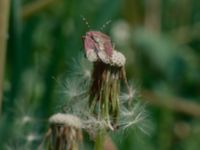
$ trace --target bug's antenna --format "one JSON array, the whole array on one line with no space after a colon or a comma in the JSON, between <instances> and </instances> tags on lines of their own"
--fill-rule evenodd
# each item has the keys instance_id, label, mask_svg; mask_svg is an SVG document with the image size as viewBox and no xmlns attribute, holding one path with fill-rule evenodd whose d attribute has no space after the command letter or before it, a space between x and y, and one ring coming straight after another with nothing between
<instances>
[{"instance_id":1,"label":"bug's antenna","mask_svg":"<svg viewBox=\"0 0 200 150\"><path fill-rule=\"evenodd\" d=\"M86 25L89 30L90 28L90 26L88 21L83 15L79 16L83 19L82 20Z\"/></svg>"},{"instance_id":2,"label":"bug's antenna","mask_svg":"<svg viewBox=\"0 0 200 150\"><path fill-rule=\"evenodd\" d=\"M100 30L104 30L107 26L108 25L113 21L111 20L106 21L101 27Z\"/></svg>"}]
</instances>

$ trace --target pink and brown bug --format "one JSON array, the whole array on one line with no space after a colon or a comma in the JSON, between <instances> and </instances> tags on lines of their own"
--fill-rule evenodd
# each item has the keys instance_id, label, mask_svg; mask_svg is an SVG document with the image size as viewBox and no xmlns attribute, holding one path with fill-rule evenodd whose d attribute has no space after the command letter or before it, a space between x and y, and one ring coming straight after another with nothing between
<instances>
[{"instance_id":1,"label":"pink and brown bug","mask_svg":"<svg viewBox=\"0 0 200 150\"><path fill-rule=\"evenodd\" d=\"M94 62L99 60L107 64L109 63L112 56L113 50L113 48L110 37L105 34L98 31L90 31L86 33L87 34L83 37L84 43L84 47L86 55L89 61Z\"/></svg>"},{"instance_id":2,"label":"pink and brown bug","mask_svg":"<svg viewBox=\"0 0 200 150\"><path fill-rule=\"evenodd\" d=\"M113 48L110 37L103 33L99 31L88 31L85 36L81 37L83 38L85 53L88 60L92 62L101 61L104 63L109 64L112 56L113 50ZM87 19L83 18L84 21L87 21L85 20ZM88 25L88 22L85 23Z\"/></svg>"}]
</instances>

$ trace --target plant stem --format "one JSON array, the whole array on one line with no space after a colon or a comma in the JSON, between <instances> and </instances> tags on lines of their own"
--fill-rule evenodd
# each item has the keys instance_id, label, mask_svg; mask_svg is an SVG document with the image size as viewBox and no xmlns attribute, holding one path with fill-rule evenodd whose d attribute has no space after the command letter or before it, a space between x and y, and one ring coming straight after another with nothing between
<instances>
[{"instance_id":1,"label":"plant stem","mask_svg":"<svg viewBox=\"0 0 200 150\"><path fill-rule=\"evenodd\" d=\"M70 150L78 150L79 148L77 147L79 147L77 142L74 141L72 144L72 148L71 146Z\"/></svg>"},{"instance_id":2,"label":"plant stem","mask_svg":"<svg viewBox=\"0 0 200 150\"><path fill-rule=\"evenodd\" d=\"M105 129L100 129L96 136L95 145L95 146L94 150L103 150L105 137L106 136L106 132Z\"/></svg>"},{"instance_id":3,"label":"plant stem","mask_svg":"<svg viewBox=\"0 0 200 150\"><path fill-rule=\"evenodd\" d=\"M0 3L0 26L1 24L0 31L0 113L1 111L2 104L3 92L3 84L4 72L4 68L6 56L6 50L7 40L8 24L9 19L10 5L10 0L1 0Z\"/></svg>"}]
</instances>

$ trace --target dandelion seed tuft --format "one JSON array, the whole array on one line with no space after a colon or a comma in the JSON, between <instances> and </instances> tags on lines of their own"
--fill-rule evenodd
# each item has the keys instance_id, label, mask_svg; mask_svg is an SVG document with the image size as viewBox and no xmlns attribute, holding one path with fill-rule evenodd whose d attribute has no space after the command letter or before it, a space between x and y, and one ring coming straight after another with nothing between
<instances>
[{"instance_id":1,"label":"dandelion seed tuft","mask_svg":"<svg viewBox=\"0 0 200 150\"><path fill-rule=\"evenodd\" d=\"M125 65L126 60L125 56L121 53L117 51L113 51L112 58L111 59L112 65L116 66L121 67Z\"/></svg>"},{"instance_id":2,"label":"dandelion seed tuft","mask_svg":"<svg viewBox=\"0 0 200 150\"><path fill-rule=\"evenodd\" d=\"M67 114L58 113L56 114L51 117L50 118L49 120L50 124L66 125L67 126L77 128L79 129L82 128L82 124L80 119L77 117L73 115Z\"/></svg>"},{"instance_id":3,"label":"dandelion seed tuft","mask_svg":"<svg viewBox=\"0 0 200 150\"><path fill-rule=\"evenodd\" d=\"M139 103L134 103L134 106L131 110L125 107L122 107L121 109L121 113L119 125L120 126L122 130L133 129L137 128L138 129L144 133L148 135L150 128L150 122L147 121L148 115L149 114L145 111L145 107Z\"/></svg>"},{"instance_id":4,"label":"dandelion seed tuft","mask_svg":"<svg viewBox=\"0 0 200 150\"><path fill-rule=\"evenodd\" d=\"M135 98L137 93L136 89L131 86L129 87L130 91L127 93L122 93L120 97L120 100L123 102L127 102L125 101L130 100L134 99L134 96Z\"/></svg>"},{"instance_id":5,"label":"dandelion seed tuft","mask_svg":"<svg viewBox=\"0 0 200 150\"><path fill-rule=\"evenodd\" d=\"M69 74L70 72L71 76L71 77L75 77L81 80L81 81L85 81L89 82L91 78L91 70L92 66L90 62L89 63L88 59L85 58L81 55L79 55L77 59L73 59L73 62L71 66ZM94 53L91 55L95 54L96 56L96 53ZM87 57L87 54L86 55Z\"/></svg>"},{"instance_id":6,"label":"dandelion seed tuft","mask_svg":"<svg viewBox=\"0 0 200 150\"><path fill-rule=\"evenodd\" d=\"M46 132L46 136L49 140L50 139L49 141L51 149L59 149L61 148L67 150L66 149L70 150L74 149L78 149L79 145L81 142L83 137L82 134L82 124L81 120L77 117L73 115L69 114L58 113L56 114L55 114L49 118L50 127L47 133ZM42 147L42 146L43 145L39 146ZM50 138L47 137L52 137Z\"/></svg>"}]
</instances>

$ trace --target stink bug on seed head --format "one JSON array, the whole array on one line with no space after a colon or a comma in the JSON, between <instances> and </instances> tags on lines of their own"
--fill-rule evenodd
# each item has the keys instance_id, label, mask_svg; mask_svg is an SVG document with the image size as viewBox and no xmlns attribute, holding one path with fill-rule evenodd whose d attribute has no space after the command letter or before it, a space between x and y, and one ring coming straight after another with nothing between
<instances>
[{"instance_id":1,"label":"stink bug on seed head","mask_svg":"<svg viewBox=\"0 0 200 150\"><path fill-rule=\"evenodd\" d=\"M107 35L99 31L88 31L85 36L83 36L84 47L86 56L87 57L89 61L93 62L97 61L101 61L107 64L110 63L110 60L112 56L113 50L113 48L110 37ZM89 28L89 23L87 22L85 18L83 18L83 21L85 21ZM106 27L105 26L104 24L102 28ZM108 25L108 22L107 23Z\"/></svg>"},{"instance_id":2,"label":"stink bug on seed head","mask_svg":"<svg viewBox=\"0 0 200 150\"><path fill-rule=\"evenodd\" d=\"M86 55L89 60L93 62L99 60L100 60L105 63L109 63L109 61L112 55L113 49L113 48L110 37L105 34L98 31L90 31L86 33L87 34L83 37L84 43L84 47Z\"/></svg>"}]
</instances>

